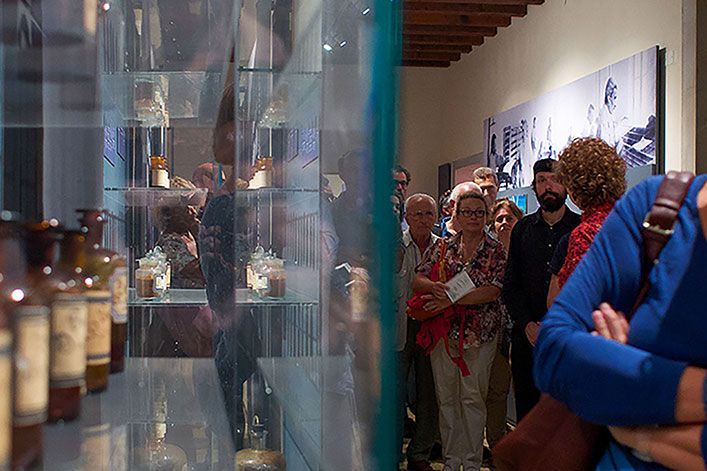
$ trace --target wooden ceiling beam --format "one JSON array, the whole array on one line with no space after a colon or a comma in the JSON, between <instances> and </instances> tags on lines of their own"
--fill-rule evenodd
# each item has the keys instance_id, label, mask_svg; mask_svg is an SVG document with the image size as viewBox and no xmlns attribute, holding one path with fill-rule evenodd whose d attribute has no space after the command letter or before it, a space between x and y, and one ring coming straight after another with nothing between
<instances>
[{"instance_id":1,"label":"wooden ceiling beam","mask_svg":"<svg viewBox=\"0 0 707 471\"><path fill-rule=\"evenodd\" d=\"M511 25L511 18L509 15L496 13L492 14L484 14L474 13L461 15L457 14L436 13L409 11L405 11L403 16L404 24L433 25L456 25L478 27L506 27Z\"/></svg>"},{"instance_id":2,"label":"wooden ceiling beam","mask_svg":"<svg viewBox=\"0 0 707 471\"><path fill-rule=\"evenodd\" d=\"M514 17L522 17L527 15L527 5L508 5L504 4L498 5L487 5L471 3L439 3L423 1L422 2L406 0L403 5L403 11L409 11L432 12L442 13L463 14L475 13L484 14L505 14Z\"/></svg>"},{"instance_id":3,"label":"wooden ceiling beam","mask_svg":"<svg viewBox=\"0 0 707 471\"><path fill-rule=\"evenodd\" d=\"M404 51L412 50L419 51L438 51L451 52L468 53L472 51L472 46L453 44L441 44L409 43L407 42L403 44Z\"/></svg>"},{"instance_id":4,"label":"wooden ceiling beam","mask_svg":"<svg viewBox=\"0 0 707 471\"><path fill-rule=\"evenodd\" d=\"M456 61L460 60L461 54L458 52L430 51L424 51L404 49L402 54L403 60L428 60L451 61Z\"/></svg>"},{"instance_id":5,"label":"wooden ceiling beam","mask_svg":"<svg viewBox=\"0 0 707 471\"><path fill-rule=\"evenodd\" d=\"M404 24L402 31L413 34L434 34L453 35L476 36L482 37L487 36L495 36L497 32L497 28L493 27L484 27L460 25L430 25L424 24L420 25L416 24Z\"/></svg>"},{"instance_id":6,"label":"wooden ceiling beam","mask_svg":"<svg viewBox=\"0 0 707 471\"><path fill-rule=\"evenodd\" d=\"M447 44L479 46L483 44L484 40L483 36L444 35L438 34L416 34L404 32L403 35L403 43L442 44Z\"/></svg>"},{"instance_id":7,"label":"wooden ceiling beam","mask_svg":"<svg viewBox=\"0 0 707 471\"><path fill-rule=\"evenodd\" d=\"M440 67L445 68L450 66L451 62L449 61L443 61L421 60L403 60L401 65L405 67Z\"/></svg>"}]
</instances>

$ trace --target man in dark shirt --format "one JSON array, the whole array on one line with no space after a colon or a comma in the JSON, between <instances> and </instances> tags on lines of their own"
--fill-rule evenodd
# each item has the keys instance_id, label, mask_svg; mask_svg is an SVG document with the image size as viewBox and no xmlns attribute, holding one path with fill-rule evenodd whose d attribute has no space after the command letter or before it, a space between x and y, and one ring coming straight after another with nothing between
<instances>
[{"instance_id":1,"label":"man in dark shirt","mask_svg":"<svg viewBox=\"0 0 707 471\"><path fill-rule=\"evenodd\" d=\"M535 163L533 169L534 176L533 188L540 206L538 211L523 218L513 229L510 242L509 253L504 283L503 297L514 324L512 338L511 361L516 404L517 420L520 421L539 400L539 392L533 382L533 348L532 344L541 320L547 311L546 302L551 275L548 268L558 242L580 222L580 216L569 210L565 204L567 195L566 190L557 180L553 168L554 159L542 159Z\"/></svg>"}]
</instances>

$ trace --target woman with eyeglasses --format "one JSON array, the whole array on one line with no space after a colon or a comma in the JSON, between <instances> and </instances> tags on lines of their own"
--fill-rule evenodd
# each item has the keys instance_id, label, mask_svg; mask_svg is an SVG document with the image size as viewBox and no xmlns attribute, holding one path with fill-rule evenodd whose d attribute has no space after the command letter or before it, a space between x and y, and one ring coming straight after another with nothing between
<instances>
[{"instance_id":1,"label":"woman with eyeglasses","mask_svg":"<svg viewBox=\"0 0 707 471\"><path fill-rule=\"evenodd\" d=\"M486 233L485 228L488 217L488 208L484 196L469 191L459 197L454 210L460 232L446 239L438 241L426 251L413 283L413 289L418 293L424 293L426 301L425 310L441 313L422 323L416 342L430 354L440 413L439 417L440 429L445 458L445 470L456 471L463 465L464 470L479 470L481 466L486 413L485 398L487 393L491 366L494 358L500 333L503 328L503 314L500 298L507 254L502 244ZM436 280L441 265L448 280L465 270L474 286L469 293L454 303L449 299L447 284Z\"/></svg>"}]
</instances>

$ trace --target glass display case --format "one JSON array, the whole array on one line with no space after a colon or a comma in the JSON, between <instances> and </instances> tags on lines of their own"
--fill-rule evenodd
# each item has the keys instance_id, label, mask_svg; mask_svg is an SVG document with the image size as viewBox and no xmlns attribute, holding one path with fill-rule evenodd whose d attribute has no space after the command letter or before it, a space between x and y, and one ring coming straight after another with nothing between
<instances>
[{"instance_id":1,"label":"glass display case","mask_svg":"<svg viewBox=\"0 0 707 471\"><path fill-rule=\"evenodd\" d=\"M392 212L390 174L396 150L397 58L399 51L399 5L395 2L367 0L13 0L0 4L1 173L2 206L26 220L57 219L64 230L87 231L89 258L96 263L89 292L107 277L100 269L126 274L124 283L111 278L105 287L112 295L113 351L120 331L127 335L124 369L109 375L107 390L82 397L80 419L44 426L43 469L291 469L392 469L395 465L395 358L392 350L394 246L399 226ZM78 223L76 209L96 209ZM126 303L125 314L115 313L119 302Z\"/></svg>"}]
</instances>

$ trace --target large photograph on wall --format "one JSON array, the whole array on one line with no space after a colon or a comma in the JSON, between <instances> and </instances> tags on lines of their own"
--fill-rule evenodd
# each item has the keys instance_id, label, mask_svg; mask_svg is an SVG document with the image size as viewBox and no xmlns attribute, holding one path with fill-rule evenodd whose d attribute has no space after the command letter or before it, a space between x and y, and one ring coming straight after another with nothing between
<instances>
[{"instance_id":1,"label":"large photograph on wall","mask_svg":"<svg viewBox=\"0 0 707 471\"><path fill-rule=\"evenodd\" d=\"M653 47L558 89L487 119L485 123L485 153L488 166L496 169L502 189L526 187L532 183L532 166L536 160L544 158L556 158L563 148L574 138L592 136L600 137L616 148L629 168L654 164L656 160L657 117L658 47Z\"/></svg>"}]
</instances>

